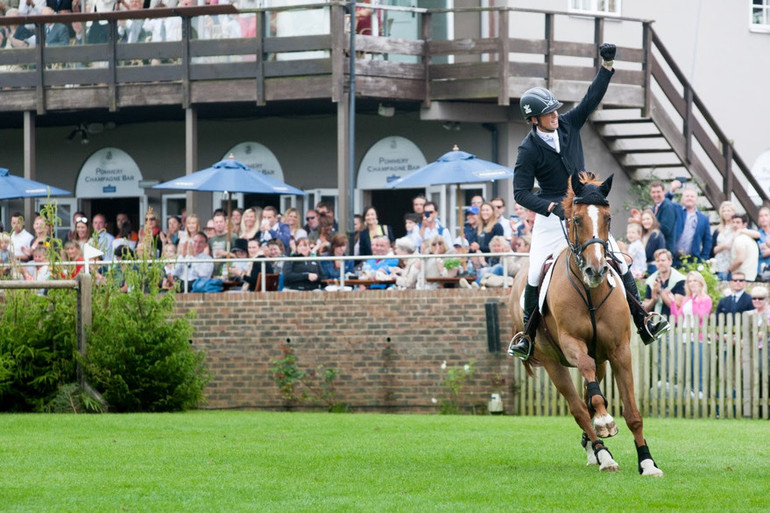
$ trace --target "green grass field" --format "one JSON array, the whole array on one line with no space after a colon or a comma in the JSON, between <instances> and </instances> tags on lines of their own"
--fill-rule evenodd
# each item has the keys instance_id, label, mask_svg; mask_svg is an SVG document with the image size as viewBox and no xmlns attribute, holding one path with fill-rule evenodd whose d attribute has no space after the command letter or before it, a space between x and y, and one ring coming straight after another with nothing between
<instances>
[{"instance_id":1,"label":"green grass field","mask_svg":"<svg viewBox=\"0 0 770 513\"><path fill-rule=\"evenodd\" d=\"M621 434L606 442L622 469L618 474L601 474L596 467L585 467L585 455L579 444L580 433L572 418L240 412L203 411L180 414L91 415L0 415L0 511L61 512L360 511L623 511L635 510L766 511L770 502L770 426L766 421L686 420L647 419L646 434L652 453L666 477L645 479L638 475L632 438L621 419Z\"/></svg>"}]
</instances>

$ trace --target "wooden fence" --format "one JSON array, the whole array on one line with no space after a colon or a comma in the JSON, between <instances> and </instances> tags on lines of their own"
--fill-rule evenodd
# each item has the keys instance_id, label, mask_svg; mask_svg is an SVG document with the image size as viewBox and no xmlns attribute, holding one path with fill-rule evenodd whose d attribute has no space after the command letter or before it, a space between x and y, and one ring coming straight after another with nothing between
<instances>
[{"instance_id":1,"label":"wooden fence","mask_svg":"<svg viewBox=\"0 0 770 513\"><path fill-rule=\"evenodd\" d=\"M631 342L636 403L644 417L708 418L737 418L770 419L770 378L767 346L770 330L755 314L745 313L734 318L712 315L700 326L670 318L673 329L664 340L645 346L635 334ZM569 407L552 384L543 368L536 368L534 378L528 377L522 366L517 366L515 378L516 413L523 415L569 415ZM622 416L622 402L609 365L607 365L607 377L601 386L609 404L608 411L615 417ZM576 369L571 369L576 386L583 388L583 381Z\"/></svg>"}]
</instances>

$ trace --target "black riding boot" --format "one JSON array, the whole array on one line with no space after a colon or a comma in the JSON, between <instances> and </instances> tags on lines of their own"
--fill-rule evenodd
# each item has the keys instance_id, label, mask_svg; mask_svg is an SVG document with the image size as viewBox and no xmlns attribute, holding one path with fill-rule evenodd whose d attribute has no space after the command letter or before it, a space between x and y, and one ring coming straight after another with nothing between
<instances>
[{"instance_id":1,"label":"black riding boot","mask_svg":"<svg viewBox=\"0 0 770 513\"><path fill-rule=\"evenodd\" d=\"M627 293L627 299L633 320L639 334L644 344L647 345L654 341L663 333L671 329L670 325L664 317L658 314L649 314L644 310L635 280L631 272L627 271L622 277Z\"/></svg>"},{"instance_id":2,"label":"black riding boot","mask_svg":"<svg viewBox=\"0 0 770 513\"><path fill-rule=\"evenodd\" d=\"M508 352L509 356L515 356L523 360L528 359L531 354L533 346L533 341L537 332L538 318L532 319L533 313L535 313L538 301L538 288L527 284L524 293L524 307L523 316L524 330L515 334L509 345Z\"/></svg>"}]
</instances>

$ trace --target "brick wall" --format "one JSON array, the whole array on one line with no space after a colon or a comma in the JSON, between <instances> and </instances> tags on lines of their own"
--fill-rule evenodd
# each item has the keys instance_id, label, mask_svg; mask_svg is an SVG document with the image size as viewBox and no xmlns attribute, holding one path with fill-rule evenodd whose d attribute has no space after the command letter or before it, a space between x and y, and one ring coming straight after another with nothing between
<instances>
[{"instance_id":1,"label":"brick wall","mask_svg":"<svg viewBox=\"0 0 770 513\"><path fill-rule=\"evenodd\" d=\"M335 386L338 400L348 404L356 411L435 411L442 399L449 398L443 384L442 361L450 367L461 366L474 358L476 362L476 374L460 401L470 409L471 404L487 404L490 393L500 391L507 410L513 409L510 387L517 362L504 354L512 329L503 289L474 290L444 289L432 291L384 291L267 293L179 294L177 308L180 313L195 312L193 346L205 351L213 379L206 392L208 408L237 408L278 409L286 407L271 374L271 359L281 358L281 344L291 345L302 370L313 371L319 364L340 369L340 374ZM487 302L497 303L501 353L488 353L485 308Z\"/></svg>"}]
</instances>

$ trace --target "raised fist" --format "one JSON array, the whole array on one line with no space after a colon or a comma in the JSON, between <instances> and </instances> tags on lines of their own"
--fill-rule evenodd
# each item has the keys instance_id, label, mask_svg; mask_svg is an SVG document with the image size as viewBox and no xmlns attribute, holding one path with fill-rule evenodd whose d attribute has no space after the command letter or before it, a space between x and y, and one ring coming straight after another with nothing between
<instances>
[{"instance_id":1,"label":"raised fist","mask_svg":"<svg viewBox=\"0 0 770 513\"><path fill-rule=\"evenodd\" d=\"M607 61L611 61L615 59L616 49L616 45L609 43L604 43L599 46L599 52L603 60Z\"/></svg>"}]
</instances>

